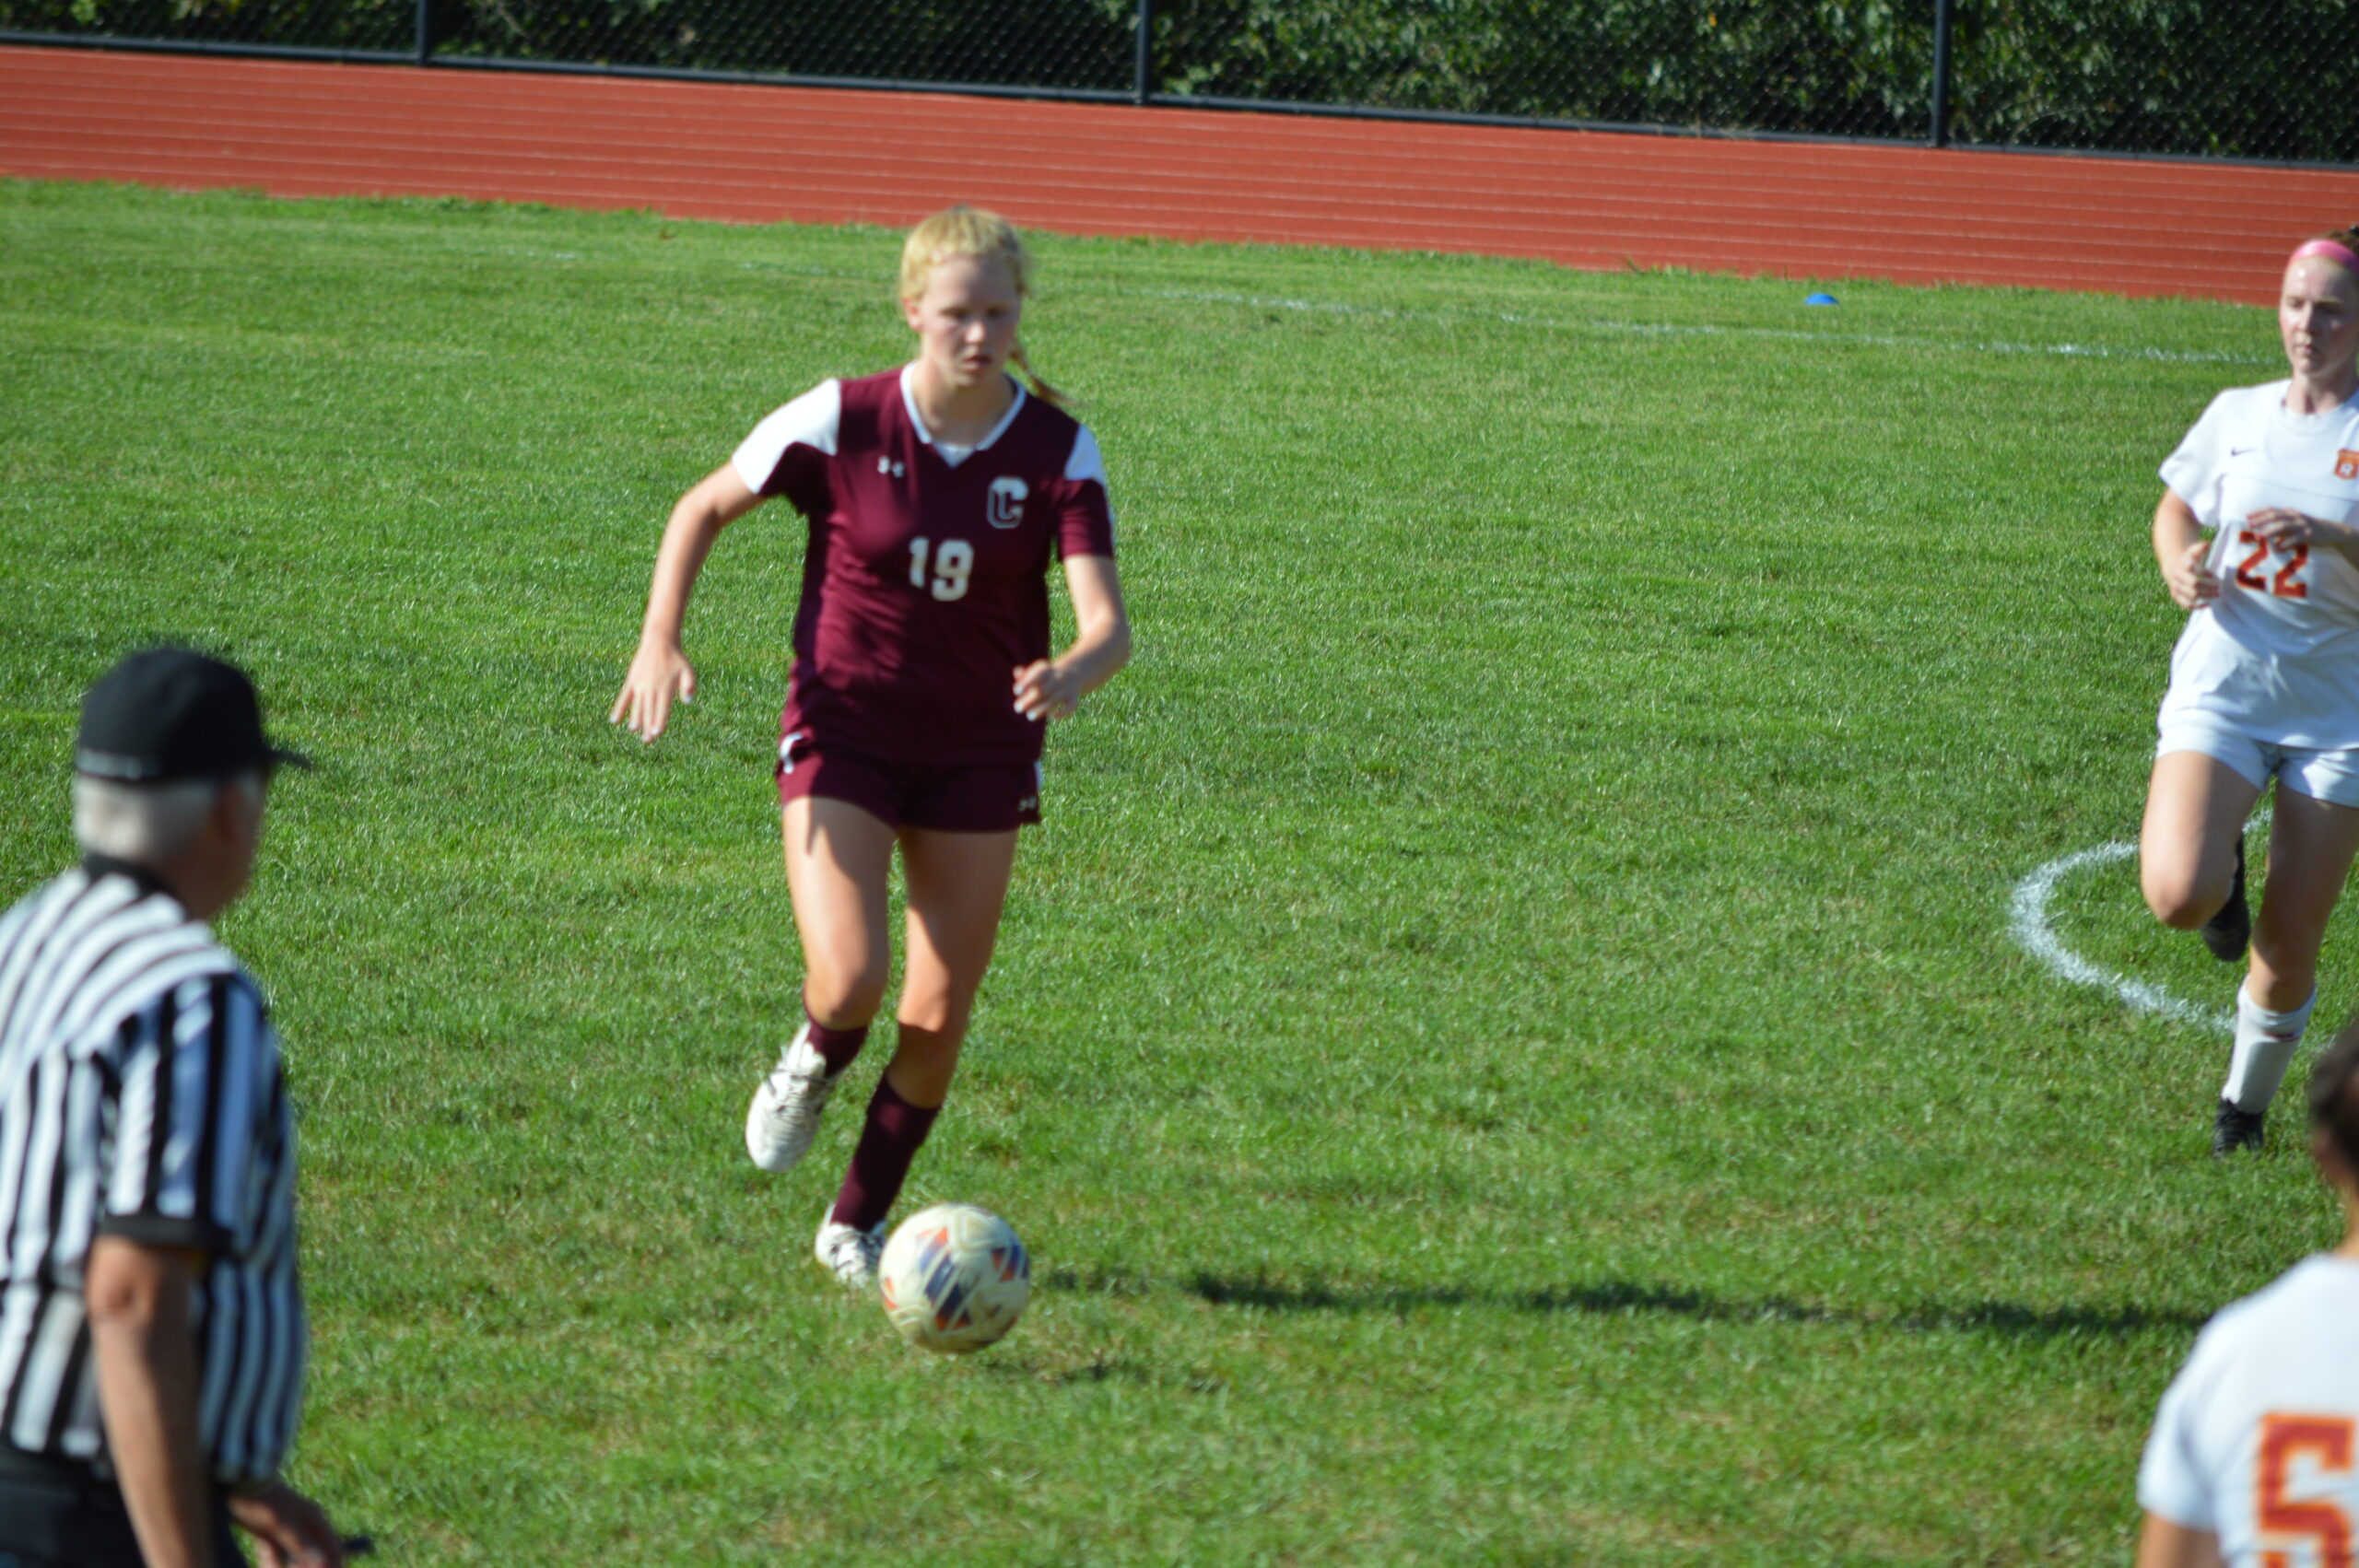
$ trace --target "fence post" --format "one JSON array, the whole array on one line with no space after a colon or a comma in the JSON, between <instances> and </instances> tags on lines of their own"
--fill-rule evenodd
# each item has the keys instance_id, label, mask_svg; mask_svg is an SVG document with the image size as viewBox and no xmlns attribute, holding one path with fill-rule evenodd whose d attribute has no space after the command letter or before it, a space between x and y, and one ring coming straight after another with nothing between
<instances>
[{"instance_id":1,"label":"fence post","mask_svg":"<svg viewBox=\"0 0 2359 1568\"><path fill-rule=\"evenodd\" d=\"M435 46L433 0L416 0L415 46L416 64L421 66L429 65Z\"/></svg>"},{"instance_id":2,"label":"fence post","mask_svg":"<svg viewBox=\"0 0 2359 1568\"><path fill-rule=\"evenodd\" d=\"M1949 140L1949 92L1951 74L1951 48L1953 29L1952 0L1935 0L1930 146L1937 148L1945 146Z\"/></svg>"},{"instance_id":3,"label":"fence post","mask_svg":"<svg viewBox=\"0 0 2359 1568\"><path fill-rule=\"evenodd\" d=\"M1150 104L1153 95L1152 23L1153 10L1152 0L1138 0L1136 28L1134 81L1134 99L1141 106Z\"/></svg>"}]
</instances>

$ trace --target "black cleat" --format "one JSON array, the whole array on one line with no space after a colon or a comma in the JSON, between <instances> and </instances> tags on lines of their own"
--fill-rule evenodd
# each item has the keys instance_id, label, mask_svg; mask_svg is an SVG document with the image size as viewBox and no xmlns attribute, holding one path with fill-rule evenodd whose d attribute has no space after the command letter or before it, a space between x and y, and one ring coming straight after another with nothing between
<instances>
[{"instance_id":1,"label":"black cleat","mask_svg":"<svg viewBox=\"0 0 2359 1568\"><path fill-rule=\"evenodd\" d=\"M2238 1108L2234 1102L2224 1097L2219 1101L2215 1120L2212 1152L2215 1157L2226 1157L2249 1147L2257 1155L2263 1148L2264 1112L2247 1113Z\"/></svg>"},{"instance_id":2,"label":"black cleat","mask_svg":"<svg viewBox=\"0 0 2359 1568\"><path fill-rule=\"evenodd\" d=\"M2199 929L2207 950L2223 962L2235 962L2244 956L2250 940L2251 923L2246 888L2246 864L2243 840L2240 833L2236 844L2236 870L2230 895L2224 906Z\"/></svg>"}]
</instances>

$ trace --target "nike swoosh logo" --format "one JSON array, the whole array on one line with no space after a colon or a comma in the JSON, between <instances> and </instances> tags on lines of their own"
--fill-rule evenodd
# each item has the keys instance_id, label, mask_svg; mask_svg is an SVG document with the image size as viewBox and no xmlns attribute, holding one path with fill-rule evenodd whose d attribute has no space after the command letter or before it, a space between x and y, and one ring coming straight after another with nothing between
<instances>
[{"instance_id":1,"label":"nike swoosh logo","mask_svg":"<svg viewBox=\"0 0 2359 1568\"><path fill-rule=\"evenodd\" d=\"M2242 448L2235 448L2231 447L2228 456L2234 457L2247 454L2259 449L2251 447Z\"/></svg>"}]
</instances>

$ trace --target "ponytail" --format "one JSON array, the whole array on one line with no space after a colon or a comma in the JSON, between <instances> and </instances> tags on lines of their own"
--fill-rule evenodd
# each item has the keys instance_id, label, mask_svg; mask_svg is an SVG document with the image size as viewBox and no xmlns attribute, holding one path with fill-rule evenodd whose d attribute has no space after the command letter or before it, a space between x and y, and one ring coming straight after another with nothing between
<instances>
[{"instance_id":1,"label":"ponytail","mask_svg":"<svg viewBox=\"0 0 2359 1568\"><path fill-rule=\"evenodd\" d=\"M1029 383L1034 393L1052 407L1063 410L1066 406L1064 395L1042 379L1030 364L1019 340L1013 348L1013 359Z\"/></svg>"}]
</instances>

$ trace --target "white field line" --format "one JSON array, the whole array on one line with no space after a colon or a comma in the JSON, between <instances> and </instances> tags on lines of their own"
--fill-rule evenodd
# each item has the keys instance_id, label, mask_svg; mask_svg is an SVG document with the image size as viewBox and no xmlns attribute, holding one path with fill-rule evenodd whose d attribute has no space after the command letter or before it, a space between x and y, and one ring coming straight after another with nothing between
<instances>
[{"instance_id":1,"label":"white field line","mask_svg":"<svg viewBox=\"0 0 2359 1568\"><path fill-rule=\"evenodd\" d=\"M2004 356L2041 356L2168 363L2273 366L2281 362L2266 355L2084 344L2030 344L2003 341L1973 342L1868 333L1633 322L1603 318L1567 320L1511 311L1397 309L1324 300L1226 291L1153 288L1083 283L1064 286L1075 292L1190 303L1218 304L1298 313L1445 325L1476 322L1604 335L1721 336ZM880 274L776 263L741 261L740 269L829 278L880 287Z\"/></svg>"},{"instance_id":2,"label":"white field line","mask_svg":"<svg viewBox=\"0 0 2359 1568\"><path fill-rule=\"evenodd\" d=\"M2048 906L2057 885L2066 877L2088 868L2135 858L2138 846L2132 841L2113 841L2062 857L2039 867L2016 885L2012 903L2011 934L2016 942L2060 978L2071 983L2113 991L2128 1007L2233 1036L2234 1018L2230 1010L2204 1007L2177 997L2157 986L2104 969L2066 947L2049 923ZM2253 830L2264 826L2269 813L2257 813L2248 826Z\"/></svg>"},{"instance_id":3,"label":"white field line","mask_svg":"<svg viewBox=\"0 0 2359 1568\"><path fill-rule=\"evenodd\" d=\"M1109 291L1179 301L1226 304L1301 312L1449 323L1470 321L1496 322L1512 325L1614 334L1725 336L2004 355L2036 355L2164 362L2273 365L2276 361L2265 356L2221 351L2185 351L2152 347L2076 344L2036 345L1997 341L1976 343L1875 333L1630 322L1604 319L1566 321L1507 311L1408 310L1280 297L1266 297L1220 291L1117 288Z\"/></svg>"}]
</instances>

